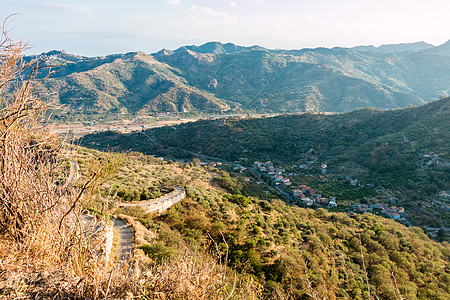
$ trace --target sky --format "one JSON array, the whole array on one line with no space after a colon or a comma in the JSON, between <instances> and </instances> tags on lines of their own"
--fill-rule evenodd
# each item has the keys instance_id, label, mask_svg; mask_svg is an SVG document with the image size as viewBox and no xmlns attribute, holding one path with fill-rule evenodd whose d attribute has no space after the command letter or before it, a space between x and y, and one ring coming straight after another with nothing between
<instances>
[{"instance_id":1,"label":"sky","mask_svg":"<svg viewBox=\"0 0 450 300\"><path fill-rule=\"evenodd\" d=\"M375 45L423 41L436 45L442 44L450 39L450 1L445 0L258 0L63 0L1 0L0 20L4 20L10 15L16 14L6 20L5 24L10 36L28 43L31 48L29 55L54 50L64 50L69 53L88 56L98 56L135 51L151 53L164 49L175 49L184 45L200 45L208 41L229 42L244 46L258 45L269 49L294 49L337 46L346 47L361 45Z\"/></svg>"}]
</instances>

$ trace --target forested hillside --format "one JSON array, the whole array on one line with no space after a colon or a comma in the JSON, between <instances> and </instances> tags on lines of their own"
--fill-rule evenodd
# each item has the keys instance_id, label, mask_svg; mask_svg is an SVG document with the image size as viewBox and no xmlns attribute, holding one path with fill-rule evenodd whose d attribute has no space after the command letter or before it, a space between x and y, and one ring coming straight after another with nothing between
<instances>
[{"instance_id":1,"label":"forested hillside","mask_svg":"<svg viewBox=\"0 0 450 300\"><path fill-rule=\"evenodd\" d=\"M287 205L273 195L262 193L256 197L257 191L268 188L262 186L249 189L249 183L244 182L241 177L235 177L217 169L188 163L163 162L137 153L131 153L126 156L125 164L116 177L114 187L138 195L144 193L147 187L170 184L183 185L188 197L160 215L147 214L138 208L121 209L117 212L128 214L144 225L158 236L153 240L144 241L140 248L155 262L162 265L185 254L186 245L195 251L205 251L218 255L218 261L224 262L241 276L251 276L257 282L249 293L255 294L257 285L261 287L259 298L284 299L289 296L295 299L364 299L376 297L383 299L397 299L402 296L411 299L446 299L449 294L450 279L448 265L450 250L447 243L441 244L431 241L420 228L409 228L392 221L368 213L352 218L345 213L328 212L324 209L313 210ZM81 152L93 152L82 148Z\"/></svg>"},{"instance_id":2,"label":"forested hillside","mask_svg":"<svg viewBox=\"0 0 450 300\"><path fill-rule=\"evenodd\" d=\"M374 149L387 142L407 148L436 153L448 158L450 110L450 97L423 106L410 108L386 111L371 109L357 110L351 113L328 115L314 114L286 115L269 118L227 119L207 120L175 126L176 130L166 127L151 129L146 132L161 143L209 155L221 157L231 160L237 160L244 149L248 150L255 159L264 160L266 156L278 160L293 161L298 156L313 148L318 154L332 157L350 155L358 156L362 162L369 148Z\"/></svg>"},{"instance_id":3,"label":"forested hillside","mask_svg":"<svg viewBox=\"0 0 450 300\"><path fill-rule=\"evenodd\" d=\"M300 173L298 166L312 161L319 165L323 163L328 164L327 175L311 177L302 177L301 180L311 182L329 192L336 190L335 181L346 181L348 177L355 177L365 184L386 188L399 197L402 204L410 209L413 219L418 218L417 224L427 225L434 217L434 212L427 208L437 192L450 189L450 174L449 158L450 97L422 106L386 111L371 109L362 109L349 113L330 115L311 114L295 115L286 115L268 118L226 119L206 120L170 127L156 128L140 133L126 135L110 132L84 136L83 144L100 148L115 147L121 150L131 149L145 153L182 158L192 156L188 151L232 161L241 160L243 165L250 166L256 161L273 161L277 164L289 168L294 173ZM150 141L145 135L156 141L158 145ZM350 199L340 197L342 201Z\"/></svg>"}]
</instances>

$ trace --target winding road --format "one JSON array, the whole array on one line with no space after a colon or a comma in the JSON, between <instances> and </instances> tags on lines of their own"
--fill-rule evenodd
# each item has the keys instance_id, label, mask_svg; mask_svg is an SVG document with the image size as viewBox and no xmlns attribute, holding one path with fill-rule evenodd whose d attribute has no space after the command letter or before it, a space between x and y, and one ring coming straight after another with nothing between
<instances>
[{"instance_id":1,"label":"winding road","mask_svg":"<svg viewBox=\"0 0 450 300\"><path fill-rule=\"evenodd\" d=\"M120 204L120 207L124 207L141 206L147 213L152 212L158 212L160 213L164 211L174 204L180 201L185 198L186 194L183 188L178 186L173 186L174 191L169 194L152 200L152 201L133 203L124 203ZM116 255L120 264L118 265L129 262L132 256L133 247L132 243L133 237L133 232L125 222L116 218L112 218L114 228L119 238L118 241L119 242L118 249Z\"/></svg>"},{"instance_id":2,"label":"winding road","mask_svg":"<svg viewBox=\"0 0 450 300\"><path fill-rule=\"evenodd\" d=\"M133 233L129 226L123 221L119 219L111 217L113 227L118 237L118 246L116 255L118 259L119 266L128 263L132 256L133 247L132 243L133 237ZM183 188L178 186L173 186L174 191L169 194L152 200L152 201L133 203L123 203L119 205L122 207L139 206L143 207L146 212L162 212L169 208L169 207L185 198L186 194ZM79 179L79 167L75 160L70 159L70 173L64 186L67 187L71 185L73 181ZM106 230L105 235L105 239L107 258L108 261L111 251L113 236ZM88 220L90 216L86 216L86 220Z\"/></svg>"}]
</instances>

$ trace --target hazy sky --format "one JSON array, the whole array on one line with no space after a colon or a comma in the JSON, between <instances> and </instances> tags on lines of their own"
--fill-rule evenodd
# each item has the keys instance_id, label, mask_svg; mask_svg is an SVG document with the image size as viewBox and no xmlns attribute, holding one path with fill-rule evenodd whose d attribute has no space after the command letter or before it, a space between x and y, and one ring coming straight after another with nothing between
<instances>
[{"instance_id":1,"label":"hazy sky","mask_svg":"<svg viewBox=\"0 0 450 300\"><path fill-rule=\"evenodd\" d=\"M450 0L232 0L64 0L60 1L28 0L1 0L0 18L4 20L10 14L19 14L9 20L7 27L14 38L29 42L35 53L57 49L71 53L91 56L134 51L154 52L163 48L174 49L183 45L200 44L210 41L231 42L241 45L247 46L256 44L268 48L298 49L308 47L323 47L346 46L424 41L437 45L444 43L450 39Z\"/></svg>"}]
</instances>

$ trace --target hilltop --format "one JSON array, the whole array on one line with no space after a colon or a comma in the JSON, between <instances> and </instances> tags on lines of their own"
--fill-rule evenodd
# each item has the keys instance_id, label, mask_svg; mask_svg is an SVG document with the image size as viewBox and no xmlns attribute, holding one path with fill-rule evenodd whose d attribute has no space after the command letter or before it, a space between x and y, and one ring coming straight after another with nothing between
<instances>
[{"instance_id":1,"label":"hilltop","mask_svg":"<svg viewBox=\"0 0 450 300\"><path fill-rule=\"evenodd\" d=\"M421 51L433 48L434 46L425 42L421 41L422 42L410 43L392 44L382 45L378 47L372 46L374 45L366 46L357 46L352 48L352 49L363 52L369 52L387 54L398 52L413 51Z\"/></svg>"},{"instance_id":2,"label":"hilltop","mask_svg":"<svg viewBox=\"0 0 450 300\"><path fill-rule=\"evenodd\" d=\"M450 90L450 60L448 56L448 43L437 47L423 43L348 48L323 48L292 50L272 50L258 46L244 47L229 43L210 42L200 46L183 46L173 51L165 49L152 54L136 52L98 57L85 57L69 54L62 51L51 51L41 56L50 58L48 64L55 65L56 74L44 82L42 90L49 100L66 106L64 112L53 114L65 120L73 120L78 118L95 119L110 117L154 115L163 112L190 114L234 112L333 112L351 111L360 107L393 108L424 104L432 99L448 95Z\"/></svg>"}]
</instances>

